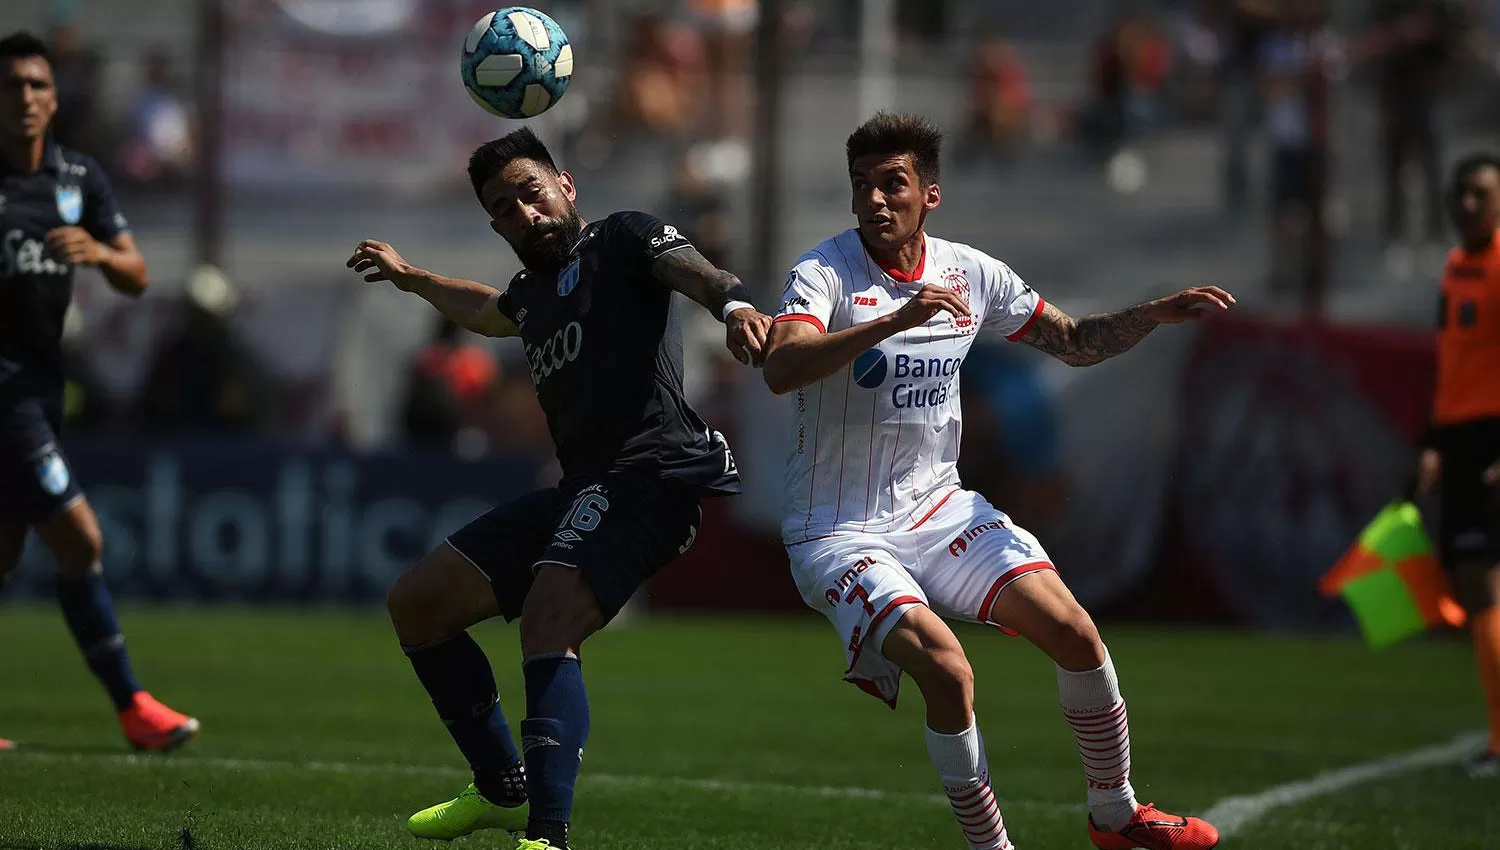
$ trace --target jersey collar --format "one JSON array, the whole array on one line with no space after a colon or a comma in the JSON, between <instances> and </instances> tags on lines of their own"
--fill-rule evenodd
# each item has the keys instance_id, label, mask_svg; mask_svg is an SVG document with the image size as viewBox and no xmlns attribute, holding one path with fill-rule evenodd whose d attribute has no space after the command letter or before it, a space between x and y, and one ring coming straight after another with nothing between
<instances>
[{"instance_id":1,"label":"jersey collar","mask_svg":"<svg viewBox=\"0 0 1500 850\"><path fill-rule=\"evenodd\" d=\"M44 143L44 148L41 165L36 174L49 173L55 175L63 173L64 160L62 148L58 145L49 132ZM0 173L9 174L25 174L11 164L8 159L0 158Z\"/></svg>"},{"instance_id":2,"label":"jersey collar","mask_svg":"<svg viewBox=\"0 0 1500 850\"><path fill-rule=\"evenodd\" d=\"M897 282L910 284L918 281L923 277L927 252L927 242L925 232L922 237L922 253L916 266L910 274L905 273L898 269L888 268L882 269L884 273ZM869 250L861 238L861 245L868 254Z\"/></svg>"},{"instance_id":3,"label":"jersey collar","mask_svg":"<svg viewBox=\"0 0 1500 850\"><path fill-rule=\"evenodd\" d=\"M52 137L49 132L45 146L42 169L49 170L55 174L63 174L65 162L63 149Z\"/></svg>"}]
</instances>

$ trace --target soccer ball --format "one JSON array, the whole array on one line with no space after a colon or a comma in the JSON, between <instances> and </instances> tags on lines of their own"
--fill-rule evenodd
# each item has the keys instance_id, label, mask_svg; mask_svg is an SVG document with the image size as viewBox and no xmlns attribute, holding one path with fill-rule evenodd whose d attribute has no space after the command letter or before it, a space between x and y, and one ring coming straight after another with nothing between
<instances>
[{"instance_id":1,"label":"soccer ball","mask_svg":"<svg viewBox=\"0 0 1500 850\"><path fill-rule=\"evenodd\" d=\"M461 58L461 74L466 91L480 107L497 116L515 119L535 117L557 103L567 90L573 69L573 52L566 35L556 22L544 13L527 7L513 6L486 14L476 23L464 42Z\"/></svg>"}]
</instances>

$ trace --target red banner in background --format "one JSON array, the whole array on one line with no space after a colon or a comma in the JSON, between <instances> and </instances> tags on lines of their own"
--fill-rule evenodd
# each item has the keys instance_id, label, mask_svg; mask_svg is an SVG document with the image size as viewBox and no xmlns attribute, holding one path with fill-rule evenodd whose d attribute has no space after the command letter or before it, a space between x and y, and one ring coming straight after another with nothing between
<instances>
[{"instance_id":1,"label":"red banner in background","mask_svg":"<svg viewBox=\"0 0 1500 850\"><path fill-rule=\"evenodd\" d=\"M787 556L778 535L751 531L734 520L729 499L718 498L703 501L703 522L694 547L651 580L645 591L645 603L652 609L694 609L714 611L799 611L805 608L792 580Z\"/></svg>"},{"instance_id":2,"label":"red banner in background","mask_svg":"<svg viewBox=\"0 0 1500 850\"><path fill-rule=\"evenodd\" d=\"M1346 613L1316 593L1316 582L1381 507L1398 494L1413 467L1417 441L1427 425L1433 381L1434 349L1430 333L1242 319L1217 321L1203 328L1182 379L1183 400L1173 494L1174 508L1162 572L1178 582L1153 582L1152 592L1191 598L1193 586L1212 588L1213 608L1254 626L1304 628L1347 622Z\"/></svg>"},{"instance_id":3,"label":"red banner in background","mask_svg":"<svg viewBox=\"0 0 1500 850\"><path fill-rule=\"evenodd\" d=\"M464 163L474 146L509 129L473 105L460 82L458 60L463 38L482 14L496 7L474 0L388 0L372 4L319 0L230 0L224 59L225 174L233 186L252 189L375 190L416 194L464 186ZM576 93L567 106L532 121L543 129L570 120L569 113L587 102ZM574 3L548 4L566 28L575 22Z\"/></svg>"}]
</instances>

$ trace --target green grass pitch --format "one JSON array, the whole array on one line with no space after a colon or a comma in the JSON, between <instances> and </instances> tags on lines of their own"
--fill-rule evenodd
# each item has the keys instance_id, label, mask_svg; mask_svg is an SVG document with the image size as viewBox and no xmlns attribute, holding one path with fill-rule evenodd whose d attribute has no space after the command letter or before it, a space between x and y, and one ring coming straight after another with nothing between
<instances>
[{"instance_id":1,"label":"green grass pitch","mask_svg":"<svg viewBox=\"0 0 1500 850\"><path fill-rule=\"evenodd\" d=\"M130 757L104 697L78 658L55 609L13 605L0 612L0 731L22 748L0 756L0 849L418 848L403 828L410 811L453 796L467 782L463 766L378 612L126 608L122 618L138 673L158 697L202 719L204 735L175 756ZM594 638L584 653L594 721L575 810L574 843L583 850L701 849L870 850L965 847L925 756L920 697L909 684L895 713L841 681L842 657L832 630L811 615L778 619L649 618L621 624ZM1201 813L1228 796L1248 795L1338 768L1453 740L1482 722L1471 654L1461 639L1429 638L1376 654L1351 639L1273 638L1242 633L1105 628L1131 710L1137 793L1169 808ZM1051 663L1023 641L967 627L960 631L977 671L979 716L1007 822L1018 848L1086 848L1082 775L1067 726L1058 712ZM1500 847L1500 782L1467 780L1451 763L1370 781L1272 811L1228 837L1225 848L1444 850ZM496 622L474 630L491 655L514 729L524 709L515 631ZM457 848L510 848L504 834L480 833Z\"/></svg>"}]
</instances>

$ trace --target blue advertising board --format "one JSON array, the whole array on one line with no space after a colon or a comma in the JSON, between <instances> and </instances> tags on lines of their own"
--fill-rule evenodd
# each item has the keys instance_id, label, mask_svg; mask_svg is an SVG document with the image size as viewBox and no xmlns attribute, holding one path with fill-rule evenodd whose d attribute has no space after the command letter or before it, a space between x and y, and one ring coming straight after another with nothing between
<instances>
[{"instance_id":1,"label":"blue advertising board","mask_svg":"<svg viewBox=\"0 0 1500 850\"><path fill-rule=\"evenodd\" d=\"M74 471L99 516L105 544L104 564L111 586L121 598L274 601L369 601L381 599L391 581L449 534L495 505L535 489L541 466L533 459L488 459L470 462L440 453L412 452L367 454L221 438L165 441L77 438L66 441ZM50 556L32 535L23 562L5 590L6 596L51 595Z\"/></svg>"}]
</instances>

